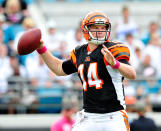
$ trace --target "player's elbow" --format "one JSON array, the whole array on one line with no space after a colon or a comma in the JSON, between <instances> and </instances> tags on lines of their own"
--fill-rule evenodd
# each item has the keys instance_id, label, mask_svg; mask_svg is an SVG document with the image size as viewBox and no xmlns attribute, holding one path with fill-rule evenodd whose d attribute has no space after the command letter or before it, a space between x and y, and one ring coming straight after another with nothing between
<instances>
[{"instance_id":1,"label":"player's elbow","mask_svg":"<svg viewBox=\"0 0 161 131\"><path fill-rule=\"evenodd\" d=\"M130 67L126 70L128 73L128 79L134 80L135 78L136 80L136 73L135 69L131 66L128 66Z\"/></svg>"},{"instance_id":2,"label":"player's elbow","mask_svg":"<svg viewBox=\"0 0 161 131\"><path fill-rule=\"evenodd\" d=\"M131 69L127 70L123 73L124 75L123 76L129 79L134 80L136 77L136 73L134 69L133 68L129 68ZM126 73L125 74L125 72L126 72Z\"/></svg>"},{"instance_id":3,"label":"player's elbow","mask_svg":"<svg viewBox=\"0 0 161 131\"><path fill-rule=\"evenodd\" d=\"M121 64L123 65L121 66L125 68L120 68L119 70L122 75L127 78L133 80L136 78L136 73L135 69L131 66L125 64Z\"/></svg>"},{"instance_id":4,"label":"player's elbow","mask_svg":"<svg viewBox=\"0 0 161 131\"><path fill-rule=\"evenodd\" d=\"M136 79L136 73L132 75L131 78L132 80Z\"/></svg>"},{"instance_id":5,"label":"player's elbow","mask_svg":"<svg viewBox=\"0 0 161 131\"><path fill-rule=\"evenodd\" d=\"M132 72L131 73L129 77L129 79L133 80L136 79L136 72L134 71Z\"/></svg>"}]
</instances>

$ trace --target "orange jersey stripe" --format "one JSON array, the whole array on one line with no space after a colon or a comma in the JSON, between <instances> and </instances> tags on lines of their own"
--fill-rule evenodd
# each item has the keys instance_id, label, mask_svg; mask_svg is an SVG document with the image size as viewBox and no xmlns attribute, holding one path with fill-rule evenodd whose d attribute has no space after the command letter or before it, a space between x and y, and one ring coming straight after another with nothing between
<instances>
[{"instance_id":1,"label":"orange jersey stripe","mask_svg":"<svg viewBox=\"0 0 161 131\"><path fill-rule=\"evenodd\" d=\"M124 59L126 59L128 62L130 58L130 52L128 48L129 47L127 47L122 44L118 44L113 46L108 48L109 50L117 60Z\"/></svg>"},{"instance_id":2,"label":"orange jersey stripe","mask_svg":"<svg viewBox=\"0 0 161 131\"><path fill-rule=\"evenodd\" d=\"M75 66L76 68L77 66L76 62L77 63L75 52L75 50L73 50L70 55L71 60L72 62Z\"/></svg>"},{"instance_id":3,"label":"orange jersey stripe","mask_svg":"<svg viewBox=\"0 0 161 131\"><path fill-rule=\"evenodd\" d=\"M116 44L112 46L107 49L111 49L117 47L128 47L124 44Z\"/></svg>"}]
</instances>

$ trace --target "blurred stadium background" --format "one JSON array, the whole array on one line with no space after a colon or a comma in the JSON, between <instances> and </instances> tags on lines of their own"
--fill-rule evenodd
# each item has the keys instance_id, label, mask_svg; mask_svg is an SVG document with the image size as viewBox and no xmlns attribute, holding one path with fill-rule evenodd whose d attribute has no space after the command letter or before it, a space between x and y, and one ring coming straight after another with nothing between
<instances>
[{"instance_id":1,"label":"blurred stadium background","mask_svg":"<svg viewBox=\"0 0 161 131\"><path fill-rule=\"evenodd\" d=\"M45 44L52 53L60 59L67 59L71 50L78 45L84 43L84 40L81 33L80 24L83 17L87 12L97 10L105 12L109 17L112 25L111 40L124 42L130 48L131 54L131 63L135 68L137 72L137 79L133 81L127 80L124 81L127 110L129 114L129 119L131 123L137 117L135 104L139 101L145 102L146 115L154 120L157 125L159 131L161 131L161 47L161 0L5 0L0 0L1 5L0 12L0 131L48 131L51 125L61 116L60 114L63 103L70 103L74 105L77 110L81 110L82 104L82 91L81 84L76 74L65 77L58 77L51 73L40 58L36 52L25 56L18 56L16 49L18 40L25 31L36 27L40 28L42 32L42 38L45 42Z\"/></svg>"}]
</instances>

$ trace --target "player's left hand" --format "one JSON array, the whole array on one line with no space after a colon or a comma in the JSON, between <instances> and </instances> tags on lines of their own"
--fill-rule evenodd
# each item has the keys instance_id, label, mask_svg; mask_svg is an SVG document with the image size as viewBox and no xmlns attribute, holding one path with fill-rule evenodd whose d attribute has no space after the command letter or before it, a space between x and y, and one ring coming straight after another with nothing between
<instances>
[{"instance_id":1,"label":"player's left hand","mask_svg":"<svg viewBox=\"0 0 161 131\"><path fill-rule=\"evenodd\" d=\"M105 45L101 45L104 47L101 49L101 51L105 58L108 63L112 66L114 66L116 63L116 61L113 55L112 54Z\"/></svg>"}]
</instances>

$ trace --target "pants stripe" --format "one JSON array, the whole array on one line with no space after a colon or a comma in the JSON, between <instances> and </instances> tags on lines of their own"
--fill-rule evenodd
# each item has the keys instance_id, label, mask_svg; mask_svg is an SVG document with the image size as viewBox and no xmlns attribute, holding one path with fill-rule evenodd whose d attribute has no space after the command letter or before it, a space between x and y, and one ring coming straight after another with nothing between
<instances>
[{"instance_id":1,"label":"pants stripe","mask_svg":"<svg viewBox=\"0 0 161 131\"><path fill-rule=\"evenodd\" d=\"M121 112L123 117L124 117L124 121L126 126L127 131L130 131L130 125L129 127L128 117L125 111L119 111Z\"/></svg>"}]
</instances>

